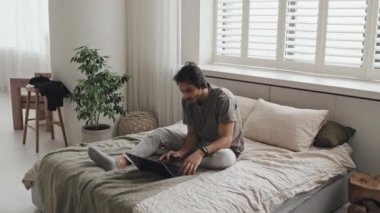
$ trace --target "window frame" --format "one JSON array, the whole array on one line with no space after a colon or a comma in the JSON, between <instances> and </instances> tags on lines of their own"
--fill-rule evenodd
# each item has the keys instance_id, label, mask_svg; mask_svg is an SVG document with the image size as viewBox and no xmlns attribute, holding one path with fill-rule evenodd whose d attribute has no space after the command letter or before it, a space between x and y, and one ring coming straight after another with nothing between
<instances>
[{"instance_id":1,"label":"window frame","mask_svg":"<svg viewBox=\"0 0 380 213\"><path fill-rule=\"evenodd\" d=\"M285 36L287 0L278 0L279 5L278 10L278 17L277 46L276 59L270 59L248 58L248 38L249 16L250 0L243 0L242 34L241 47L241 52L240 57L217 55L216 52L217 25L214 24L213 55L213 62L217 64L229 64L243 66L259 67L284 70L297 71L308 73L312 73L343 76L346 77L352 77L370 80L376 80L380 79L380 69L374 69L373 64L376 43L375 43L377 27L380 23L377 23L379 6L379 0L374 1L367 0L367 10L365 28L365 32L363 48L363 58L361 67L354 67L325 64L325 56L326 36L328 13L328 8L329 0L319 0L317 31L315 55L315 59L314 63L306 63L295 61L290 61L284 60L284 50ZM215 24L217 19L218 0L214 0L214 18Z\"/></svg>"}]
</instances>

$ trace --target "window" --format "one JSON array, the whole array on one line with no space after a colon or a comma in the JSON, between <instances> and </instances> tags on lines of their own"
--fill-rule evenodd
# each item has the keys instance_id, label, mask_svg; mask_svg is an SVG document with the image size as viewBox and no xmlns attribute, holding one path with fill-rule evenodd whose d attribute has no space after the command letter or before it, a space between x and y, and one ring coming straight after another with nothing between
<instances>
[{"instance_id":1,"label":"window","mask_svg":"<svg viewBox=\"0 0 380 213\"><path fill-rule=\"evenodd\" d=\"M377 8L377 13L376 11L377 16L376 25L376 30L375 45L375 51L373 64L373 68L376 69L380 69L380 3Z\"/></svg>"},{"instance_id":2,"label":"window","mask_svg":"<svg viewBox=\"0 0 380 213\"><path fill-rule=\"evenodd\" d=\"M241 52L242 23L242 20L243 0L219 0L218 3L217 29L217 55L234 56L240 56Z\"/></svg>"},{"instance_id":3,"label":"window","mask_svg":"<svg viewBox=\"0 0 380 213\"><path fill-rule=\"evenodd\" d=\"M274 59L276 58L277 40L278 11L278 0L251 0L250 3L249 30L248 57L253 58L259 58Z\"/></svg>"},{"instance_id":4,"label":"window","mask_svg":"<svg viewBox=\"0 0 380 213\"><path fill-rule=\"evenodd\" d=\"M240 0L217 0L217 10L216 49L214 57L215 62L274 68L278 69L304 71L358 77L372 79L380 79L380 13L379 0Z\"/></svg>"},{"instance_id":5,"label":"window","mask_svg":"<svg viewBox=\"0 0 380 213\"><path fill-rule=\"evenodd\" d=\"M19 78L17 77L28 78L34 76L34 72L47 72L51 71L50 58L49 23L48 0L0 0L0 72L0 90L8 90L9 78Z\"/></svg>"},{"instance_id":6,"label":"window","mask_svg":"<svg viewBox=\"0 0 380 213\"><path fill-rule=\"evenodd\" d=\"M329 1L328 8L328 15L326 35L325 62L327 64L342 66L346 66L361 67L363 60L363 53L365 33L366 15L367 5L365 0L361 0L351 1L346 0L342 1Z\"/></svg>"},{"instance_id":7,"label":"window","mask_svg":"<svg viewBox=\"0 0 380 213\"><path fill-rule=\"evenodd\" d=\"M318 8L318 0L287 0L286 20L285 41L285 60L296 61L310 63L314 63L315 59L316 42L317 34Z\"/></svg>"}]
</instances>

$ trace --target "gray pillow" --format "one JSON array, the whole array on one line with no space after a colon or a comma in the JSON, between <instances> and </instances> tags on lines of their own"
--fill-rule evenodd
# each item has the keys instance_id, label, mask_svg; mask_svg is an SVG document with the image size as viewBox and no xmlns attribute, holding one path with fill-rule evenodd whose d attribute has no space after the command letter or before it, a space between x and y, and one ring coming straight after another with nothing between
<instances>
[{"instance_id":1,"label":"gray pillow","mask_svg":"<svg viewBox=\"0 0 380 213\"><path fill-rule=\"evenodd\" d=\"M352 137L356 130L350 127L347 127L340 124L334 121L328 121L321 129L318 133L314 140L314 146L326 148L329 148L337 146L342 144L346 142Z\"/></svg>"}]
</instances>

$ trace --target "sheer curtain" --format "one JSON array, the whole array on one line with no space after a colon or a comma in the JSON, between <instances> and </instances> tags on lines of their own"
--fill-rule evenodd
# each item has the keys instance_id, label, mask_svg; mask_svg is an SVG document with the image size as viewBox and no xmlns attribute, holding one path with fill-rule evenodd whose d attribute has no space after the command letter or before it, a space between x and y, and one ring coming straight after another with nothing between
<instances>
[{"instance_id":1,"label":"sheer curtain","mask_svg":"<svg viewBox=\"0 0 380 213\"><path fill-rule=\"evenodd\" d=\"M181 119L182 112L181 103L181 95L176 84L172 78L180 67L180 25L181 21L180 16L181 0L127 0L127 72L133 76L128 83L128 102L129 110L145 110L153 112L159 120L160 126L171 124Z\"/></svg>"},{"instance_id":2,"label":"sheer curtain","mask_svg":"<svg viewBox=\"0 0 380 213\"><path fill-rule=\"evenodd\" d=\"M48 15L48 0L0 0L0 90L7 90L9 82L9 78L16 77L28 78L33 76L35 72L50 72L50 57Z\"/></svg>"}]
</instances>

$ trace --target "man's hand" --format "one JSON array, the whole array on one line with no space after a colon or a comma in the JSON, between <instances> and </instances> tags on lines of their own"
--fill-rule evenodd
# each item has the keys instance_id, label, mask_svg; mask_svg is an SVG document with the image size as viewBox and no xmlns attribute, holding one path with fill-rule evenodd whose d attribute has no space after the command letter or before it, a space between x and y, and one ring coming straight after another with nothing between
<instances>
[{"instance_id":1,"label":"man's hand","mask_svg":"<svg viewBox=\"0 0 380 213\"><path fill-rule=\"evenodd\" d=\"M185 154L183 152L179 151L170 151L166 153L162 155L161 154L160 161L164 161L166 162L170 160L170 158L182 159L183 158Z\"/></svg>"},{"instance_id":2,"label":"man's hand","mask_svg":"<svg viewBox=\"0 0 380 213\"><path fill-rule=\"evenodd\" d=\"M204 155L203 151L197 150L188 157L183 164L181 170L182 170L182 174L187 175L194 175L197 169L201 162Z\"/></svg>"}]
</instances>

